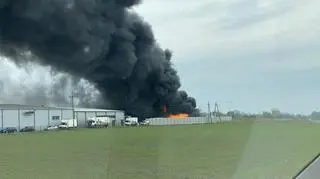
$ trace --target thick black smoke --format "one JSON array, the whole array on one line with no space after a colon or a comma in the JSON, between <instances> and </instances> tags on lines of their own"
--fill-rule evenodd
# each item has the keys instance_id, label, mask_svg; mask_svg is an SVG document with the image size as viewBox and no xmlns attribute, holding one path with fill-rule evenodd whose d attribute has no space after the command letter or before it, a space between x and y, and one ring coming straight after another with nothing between
<instances>
[{"instance_id":1,"label":"thick black smoke","mask_svg":"<svg viewBox=\"0 0 320 179\"><path fill-rule=\"evenodd\" d=\"M196 103L194 98L188 97L187 93L178 90L180 86L180 81L176 71L172 67L170 60L172 55L170 51L161 49L156 42L151 27L140 17L128 9L134 5L138 4L140 0L0 0L0 34L1 54L17 59L27 59L25 58L16 58L29 51L39 58L30 58L43 65L50 65L58 70L89 81L94 84L107 102L113 105L110 107L126 110L129 114L144 117L157 116L162 113L161 108L166 105L171 113L195 113Z\"/></svg>"}]
</instances>

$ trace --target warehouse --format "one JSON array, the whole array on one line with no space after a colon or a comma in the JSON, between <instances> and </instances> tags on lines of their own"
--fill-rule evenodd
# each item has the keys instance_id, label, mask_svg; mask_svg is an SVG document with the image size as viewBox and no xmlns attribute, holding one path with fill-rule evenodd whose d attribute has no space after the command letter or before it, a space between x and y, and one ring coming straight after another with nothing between
<instances>
[{"instance_id":1,"label":"warehouse","mask_svg":"<svg viewBox=\"0 0 320 179\"><path fill-rule=\"evenodd\" d=\"M88 108L75 108L75 109L64 107L57 107L37 106L14 104L0 104L0 112L1 128L10 127L15 127L19 130L27 126L33 126L37 130L42 130L47 127L56 125L60 123L64 119L71 119L74 117L77 121L79 127L84 127L88 118L93 117L99 115L107 115L115 119L115 125L120 125L122 120L124 120L124 112L119 110L94 109Z\"/></svg>"},{"instance_id":2,"label":"warehouse","mask_svg":"<svg viewBox=\"0 0 320 179\"><path fill-rule=\"evenodd\" d=\"M78 121L78 125L80 126L84 126L86 123L88 119L88 118L98 116L107 116L112 118L116 122L113 124L117 125L121 125L121 121L124 120L125 116L124 111L118 110L97 109L90 108L76 108L74 109L75 113L75 117Z\"/></svg>"}]
</instances>

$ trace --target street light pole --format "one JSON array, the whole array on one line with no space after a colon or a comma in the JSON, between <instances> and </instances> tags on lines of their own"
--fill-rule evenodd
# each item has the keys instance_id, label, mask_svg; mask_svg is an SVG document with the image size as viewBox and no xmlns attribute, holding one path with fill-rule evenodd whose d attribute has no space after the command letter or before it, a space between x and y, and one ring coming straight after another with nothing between
<instances>
[{"instance_id":1,"label":"street light pole","mask_svg":"<svg viewBox=\"0 0 320 179\"><path fill-rule=\"evenodd\" d=\"M75 118L74 102L74 92L73 89L70 97L71 99L72 110L72 114L73 128L75 126L74 122Z\"/></svg>"}]
</instances>

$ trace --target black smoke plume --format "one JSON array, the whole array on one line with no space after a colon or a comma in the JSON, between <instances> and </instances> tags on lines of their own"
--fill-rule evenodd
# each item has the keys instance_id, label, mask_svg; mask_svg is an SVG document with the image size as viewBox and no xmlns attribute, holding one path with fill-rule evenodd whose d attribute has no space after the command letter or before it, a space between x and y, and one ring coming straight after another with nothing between
<instances>
[{"instance_id":1,"label":"black smoke plume","mask_svg":"<svg viewBox=\"0 0 320 179\"><path fill-rule=\"evenodd\" d=\"M171 113L187 113L191 114L197 111L195 99L188 96L186 92L178 91L180 87L180 81L176 70L172 68L171 61L172 53L168 50L162 50L156 42L151 26L129 8L133 6L139 4L140 0L0 0L0 34L1 54L15 60L19 64L28 59L44 65L54 67L57 71L66 72L73 76L86 79L96 86L109 106L113 108L124 109L129 114L144 117L158 116L162 114L162 107L166 105ZM27 54L31 53L35 58L22 58Z\"/></svg>"}]
</instances>

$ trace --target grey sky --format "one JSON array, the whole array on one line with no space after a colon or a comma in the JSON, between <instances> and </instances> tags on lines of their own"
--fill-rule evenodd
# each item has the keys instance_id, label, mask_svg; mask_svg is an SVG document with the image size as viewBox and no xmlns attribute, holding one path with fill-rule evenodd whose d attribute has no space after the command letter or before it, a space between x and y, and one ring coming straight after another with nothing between
<instances>
[{"instance_id":1,"label":"grey sky","mask_svg":"<svg viewBox=\"0 0 320 179\"><path fill-rule=\"evenodd\" d=\"M174 52L174 62L179 71L184 88L197 98L199 106L205 109L207 101L218 101L223 109L236 108L247 111L256 112L276 107L288 112L295 112L308 113L314 110L320 110L319 95L318 91L320 86L317 82L320 77L320 53L319 48L320 16L318 16L318 9L320 1L316 0L299 1L295 0L204 0L200 1L184 0L148 0L135 9L152 25L158 40L162 47L171 48Z\"/></svg>"}]
</instances>

